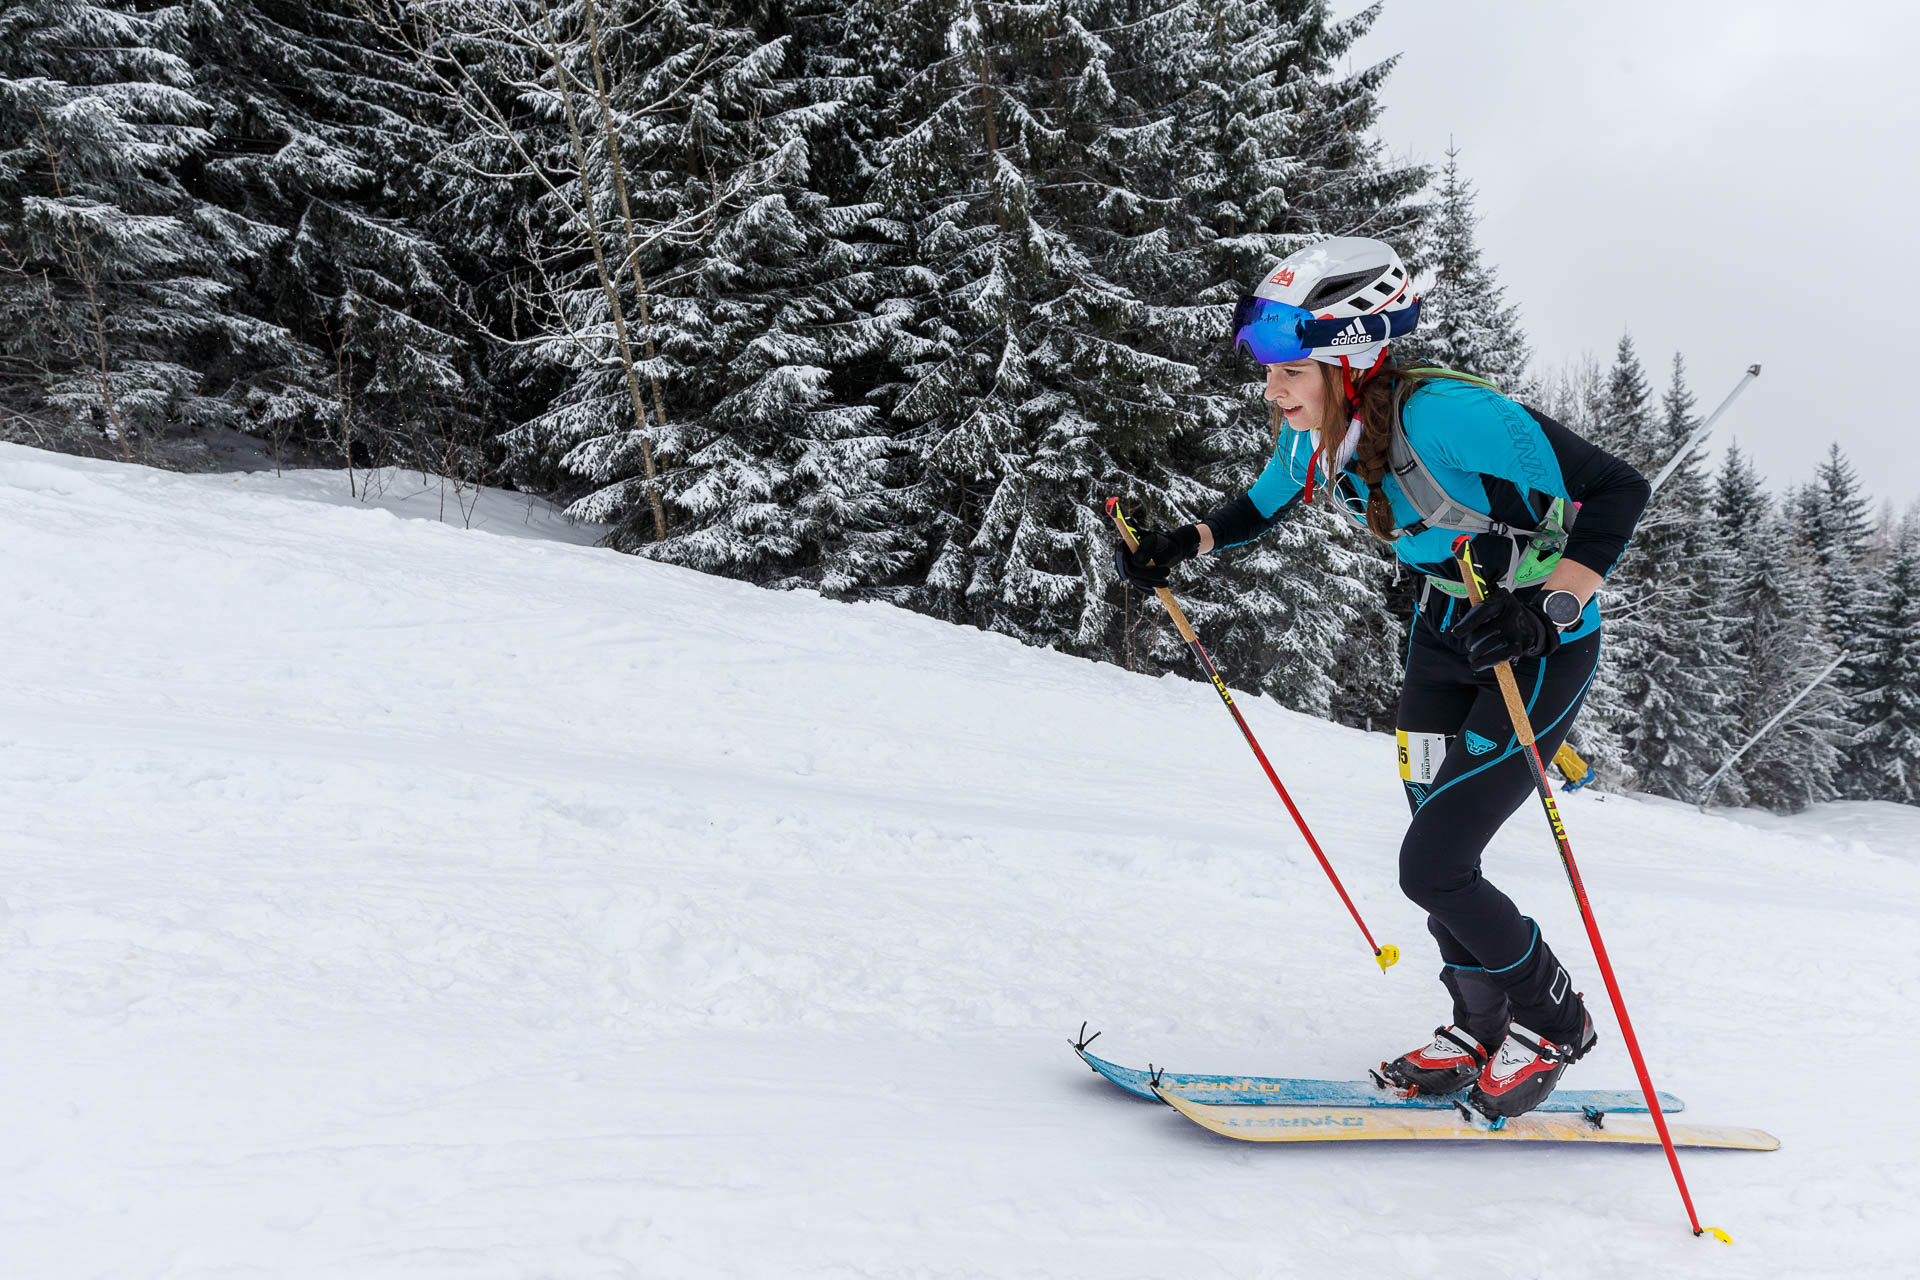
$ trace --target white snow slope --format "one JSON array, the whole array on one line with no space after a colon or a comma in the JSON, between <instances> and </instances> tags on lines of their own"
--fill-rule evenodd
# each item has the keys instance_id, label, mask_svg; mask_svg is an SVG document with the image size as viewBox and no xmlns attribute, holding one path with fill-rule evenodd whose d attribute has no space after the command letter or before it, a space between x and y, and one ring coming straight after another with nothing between
<instances>
[{"instance_id":1,"label":"white snow slope","mask_svg":"<svg viewBox=\"0 0 1920 1280\"><path fill-rule=\"evenodd\" d=\"M1693 1237L1658 1149L1234 1144L1096 1080L1071 1055L1066 1036L1087 1018L1124 1063L1344 1078L1423 1040L1445 1012L1431 941L1394 882L1403 811L1392 741L1241 701L1376 933L1407 956L1383 976L1206 685L1144 678L889 609L774 593L537 536L500 536L350 502L341 477L187 477L0 448L0 1277L77 1277L1551 1277L1915 1275L1916 1111L1920 811L1835 805L1796 819L1703 817L1678 804L1568 795L1566 820L1657 1082L1688 1100L1687 1119L1769 1128L1778 1153L1690 1152L1683 1162L1704 1220L1732 1232L1732 1248ZM1541 814L1527 806L1492 845L1489 873L1541 922L1590 995L1602 1041L1567 1084L1630 1087L1634 1081ZM490 494L481 526L528 534L524 500Z\"/></svg>"}]
</instances>

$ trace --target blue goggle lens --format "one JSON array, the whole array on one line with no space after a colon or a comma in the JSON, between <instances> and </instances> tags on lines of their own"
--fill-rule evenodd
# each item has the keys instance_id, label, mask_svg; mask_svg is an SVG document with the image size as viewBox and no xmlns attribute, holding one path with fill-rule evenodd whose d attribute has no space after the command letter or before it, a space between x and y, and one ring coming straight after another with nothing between
<instances>
[{"instance_id":1,"label":"blue goggle lens","mask_svg":"<svg viewBox=\"0 0 1920 1280\"><path fill-rule=\"evenodd\" d=\"M1250 295L1239 300L1233 317L1232 331L1236 347L1245 349L1254 360L1263 364L1285 363L1303 358L1309 353L1302 337L1313 318L1304 308Z\"/></svg>"}]
</instances>

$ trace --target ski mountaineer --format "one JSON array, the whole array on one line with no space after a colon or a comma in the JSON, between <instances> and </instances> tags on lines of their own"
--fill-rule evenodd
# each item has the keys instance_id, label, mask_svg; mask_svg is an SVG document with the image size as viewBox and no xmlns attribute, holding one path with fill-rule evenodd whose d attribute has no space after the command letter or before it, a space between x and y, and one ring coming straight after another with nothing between
<instances>
[{"instance_id":1,"label":"ski mountaineer","mask_svg":"<svg viewBox=\"0 0 1920 1280\"><path fill-rule=\"evenodd\" d=\"M1420 304L1399 255L1377 239L1335 237L1276 262L1235 311L1232 337L1266 368L1265 397L1285 420L1270 460L1253 486L1195 524L1140 533L1136 551L1116 553L1121 574L1143 588L1164 587L1175 564L1247 543L1319 495L1394 547L1398 559L1426 577L1411 626L1396 720L1405 789L1412 816L1399 856L1399 882L1406 896L1427 912L1453 1014L1430 1043L1382 1065L1383 1075L1404 1089L1442 1095L1473 1085L1468 1101L1488 1118L1520 1115L1538 1106L1596 1039L1582 996L1535 923L1481 873L1482 852L1498 828L1533 792L1533 781L1493 672L1497 662L1510 660L1543 756L1551 759L1570 729L1595 673L1602 627L1594 594L1624 548L1649 497L1649 485L1635 469L1485 383L1441 370L1405 368L1387 345L1416 326ZM1452 545L1467 533L1486 598L1469 610Z\"/></svg>"}]
</instances>

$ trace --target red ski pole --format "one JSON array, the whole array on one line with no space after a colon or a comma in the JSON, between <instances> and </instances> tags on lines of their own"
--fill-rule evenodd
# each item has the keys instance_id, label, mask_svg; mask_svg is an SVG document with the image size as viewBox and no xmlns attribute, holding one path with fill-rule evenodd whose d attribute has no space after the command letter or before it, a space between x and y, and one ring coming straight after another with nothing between
<instances>
[{"instance_id":1,"label":"red ski pole","mask_svg":"<svg viewBox=\"0 0 1920 1280\"><path fill-rule=\"evenodd\" d=\"M1708 1233L1729 1244L1731 1239L1723 1229L1701 1227L1664 1117L1574 858L1570 842L1552 794L1526 711L1509 663L1502 661L1494 668L1518 741L1526 748L1537 790L1558 846L1559 854L1578 906L1621 1031L1687 1213L1694 1236ZM1455 541L1453 549L1471 602L1477 606L1483 598L1478 577L1472 561L1469 538L1463 535Z\"/></svg>"},{"instance_id":2,"label":"red ski pole","mask_svg":"<svg viewBox=\"0 0 1920 1280\"><path fill-rule=\"evenodd\" d=\"M1376 943L1327 858L1267 758L1172 593L1165 588L1157 588L1156 593L1185 641L1209 677L1217 693L1232 716L1273 786L1373 952L1375 960L1383 972L1400 958L1397 947L1390 945L1383 947ZM1110 498L1105 506L1130 551L1138 547L1136 535L1120 509L1118 498Z\"/></svg>"}]
</instances>

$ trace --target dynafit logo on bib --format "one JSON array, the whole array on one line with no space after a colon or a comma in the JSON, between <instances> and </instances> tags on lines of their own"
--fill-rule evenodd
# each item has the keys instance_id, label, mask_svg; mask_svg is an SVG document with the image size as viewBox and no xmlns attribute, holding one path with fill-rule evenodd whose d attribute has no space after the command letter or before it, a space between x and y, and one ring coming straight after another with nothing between
<instances>
[{"instance_id":1,"label":"dynafit logo on bib","mask_svg":"<svg viewBox=\"0 0 1920 1280\"><path fill-rule=\"evenodd\" d=\"M1289 286L1294 283L1295 277L1293 270L1287 267L1283 267L1270 278L1270 282L1282 286Z\"/></svg>"}]
</instances>

